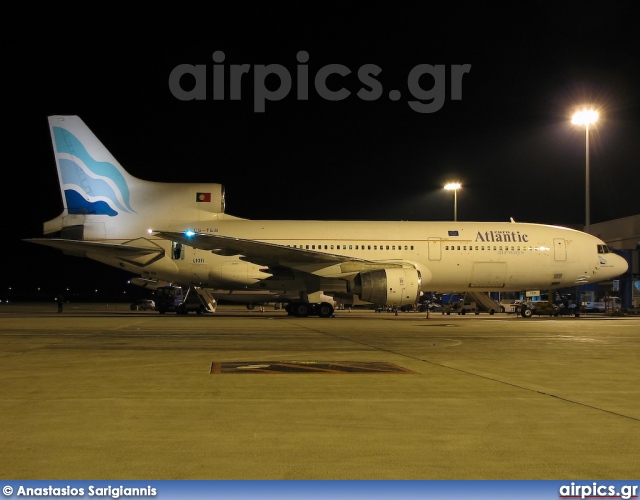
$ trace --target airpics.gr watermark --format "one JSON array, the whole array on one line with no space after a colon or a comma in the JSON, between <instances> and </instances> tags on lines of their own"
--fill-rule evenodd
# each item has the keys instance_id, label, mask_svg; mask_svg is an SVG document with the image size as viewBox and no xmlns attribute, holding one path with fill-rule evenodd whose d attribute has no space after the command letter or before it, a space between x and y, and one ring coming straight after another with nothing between
<instances>
[{"instance_id":1,"label":"airpics.gr watermark","mask_svg":"<svg viewBox=\"0 0 640 500\"><path fill-rule=\"evenodd\" d=\"M224 65L225 55L223 51L216 51L212 55L213 65L211 89L208 81L209 71L207 64L196 65L182 64L175 67L169 75L169 88L173 96L182 101L199 100L206 100L212 97L214 101L231 100L241 100L243 76L253 71L253 92L254 112L260 113L265 112L265 101L279 101L289 96L294 84L291 73L285 66L278 64L259 65L241 64ZM441 109L446 99L447 89L447 65L418 64L411 69L407 77L407 87L412 99L406 102L415 111L421 113L433 113ZM351 82L353 78L351 69L341 64L329 64L320 68L313 78L313 87L320 97L329 101L342 101L353 93L343 85ZM382 83L376 78L383 70L375 64L364 64L357 69L357 78L361 86L355 95L363 101L374 101L383 97L384 91ZM298 64L295 73L296 100L309 100L309 54L305 51L299 51L296 56ZM471 70L471 64L455 65L449 65L450 93L450 100L462 100L462 77ZM386 94L391 101L401 100L402 92L394 89ZM433 84L428 88L421 87L421 78L428 74ZM275 80L279 82L277 86L267 84L268 77L271 84ZM333 82L330 89L327 81L330 77ZM188 80L189 90L182 86ZM225 92L227 82L229 91ZM336 85L336 81L342 82Z\"/></svg>"}]
</instances>

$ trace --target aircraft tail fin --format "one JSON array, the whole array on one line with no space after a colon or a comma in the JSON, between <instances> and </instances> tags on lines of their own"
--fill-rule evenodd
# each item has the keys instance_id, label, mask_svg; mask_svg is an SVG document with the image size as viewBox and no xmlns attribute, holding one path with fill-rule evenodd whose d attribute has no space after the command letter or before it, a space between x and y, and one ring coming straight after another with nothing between
<instances>
[{"instance_id":1,"label":"aircraft tail fin","mask_svg":"<svg viewBox=\"0 0 640 500\"><path fill-rule=\"evenodd\" d=\"M190 222L211 220L222 217L225 209L224 186L210 183L165 183L148 181L137 178L128 173L83 121L79 116L55 116L48 117L64 210L61 216L44 224L44 234L64 233L73 239L105 238L131 238L139 236L142 223L148 227L169 225L179 228Z\"/></svg>"},{"instance_id":2,"label":"aircraft tail fin","mask_svg":"<svg viewBox=\"0 0 640 500\"><path fill-rule=\"evenodd\" d=\"M85 214L115 216L120 212L137 213L132 204L130 186L137 180L128 174L124 169L78 116L49 116L49 123L64 208L67 214Z\"/></svg>"}]
</instances>

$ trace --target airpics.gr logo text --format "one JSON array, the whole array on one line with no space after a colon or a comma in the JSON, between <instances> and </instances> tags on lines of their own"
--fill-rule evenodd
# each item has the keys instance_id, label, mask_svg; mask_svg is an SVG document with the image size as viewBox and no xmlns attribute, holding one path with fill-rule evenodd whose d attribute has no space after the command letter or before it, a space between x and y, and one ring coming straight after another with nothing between
<instances>
[{"instance_id":1,"label":"airpics.gr logo text","mask_svg":"<svg viewBox=\"0 0 640 500\"><path fill-rule=\"evenodd\" d=\"M221 51L216 51L211 55L214 62L211 72L206 64L181 64L173 68L169 76L169 88L173 96L181 101L206 100L211 97L216 101L242 99L243 75L253 72L253 92L254 112L265 112L265 101L279 101L289 96L294 84L292 74L285 66L278 64L235 64L223 65L226 55ZM406 102L415 111L421 113L433 113L441 109L446 99L447 66L441 65L420 64L413 67L407 75L406 85L412 99ZM329 101L340 101L348 98L353 93L344 86L354 86L352 70L343 64L328 64L318 69L313 77L313 87L319 97ZM376 78L383 70L375 64L363 64L356 71L359 88L355 93L362 101L375 101L384 95L383 84ZM297 64L295 74L296 100L308 101L310 91L309 52L299 51L296 56ZM462 100L462 77L472 69L470 64L452 64L449 69L450 91L450 100ZM391 102L400 100L403 94L400 90L394 89L386 93ZM429 88L424 88L425 82L429 82Z\"/></svg>"},{"instance_id":2,"label":"airpics.gr logo text","mask_svg":"<svg viewBox=\"0 0 640 500\"><path fill-rule=\"evenodd\" d=\"M496 231L495 230L482 232L478 230L475 241L478 242L495 242L518 243L525 243L529 241L529 238L527 234L522 234L518 231Z\"/></svg>"}]
</instances>

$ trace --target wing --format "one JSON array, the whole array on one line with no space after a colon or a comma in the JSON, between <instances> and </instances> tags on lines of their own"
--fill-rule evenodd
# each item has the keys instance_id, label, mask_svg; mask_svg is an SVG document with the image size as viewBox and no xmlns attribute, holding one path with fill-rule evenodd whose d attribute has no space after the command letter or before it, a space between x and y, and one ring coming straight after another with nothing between
<instances>
[{"instance_id":1,"label":"wing","mask_svg":"<svg viewBox=\"0 0 640 500\"><path fill-rule=\"evenodd\" d=\"M376 262L342 255L286 246L260 241L203 233L154 231L154 235L169 240L179 242L198 249L210 251L218 255L227 256L237 256L243 260L275 269L282 267L308 272L314 272L334 266L338 266L334 274L352 273L361 271L394 267L402 267L402 263L394 262Z\"/></svg>"}]
</instances>

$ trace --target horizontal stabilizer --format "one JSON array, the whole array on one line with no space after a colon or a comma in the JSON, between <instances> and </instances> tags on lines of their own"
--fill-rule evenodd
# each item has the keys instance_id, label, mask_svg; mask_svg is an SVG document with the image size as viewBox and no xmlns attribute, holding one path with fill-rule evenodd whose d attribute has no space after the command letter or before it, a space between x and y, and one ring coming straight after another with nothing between
<instances>
[{"instance_id":1,"label":"horizontal stabilizer","mask_svg":"<svg viewBox=\"0 0 640 500\"><path fill-rule=\"evenodd\" d=\"M143 266L148 264L160 258L164 255L164 250L160 247L142 238L133 242L122 244L103 243L99 242L74 240L54 238L32 238L23 240L30 242L43 245L62 250L65 255L69 255L85 257L89 254L93 256L110 257L129 262L136 265ZM145 242L144 247L141 243L140 240Z\"/></svg>"}]
</instances>

